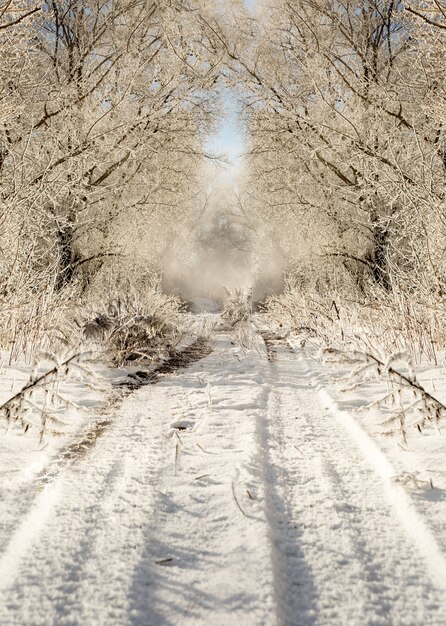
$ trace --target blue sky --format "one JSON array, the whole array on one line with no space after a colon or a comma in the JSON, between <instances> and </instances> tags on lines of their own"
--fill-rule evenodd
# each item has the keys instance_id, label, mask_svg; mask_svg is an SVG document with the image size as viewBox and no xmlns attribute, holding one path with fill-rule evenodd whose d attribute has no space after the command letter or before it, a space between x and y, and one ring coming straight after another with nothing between
<instances>
[{"instance_id":1,"label":"blue sky","mask_svg":"<svg viewBox=\"0 0 446 626\"><path fill-rule=\"evenodd\" d=\"M214 153L226 155L233 165L234 163L241 158L244 148L243 130L238 113L237 102L234 96L228 90L224 95L226 113L222 121L218 133L209 139L209 147Z\"/></svg>"},{"instance_id":2,"label":"blue sky","mask_svg":"<svg viewBox=\"0 0 446 626\"><path fill-rule=\"evenodd\" d=\"M241 161L245 145L242 125L239 118L237 102L235 96L228 90L223 94L226 110L226 114L222 120L220 127L216 135L210 138L209 143L209 149L214 153L226 155L230 161L232 165L236 165L237 161ZM257 0L244 0L245 4L249 11L254 13L256 8Z\"/></svg>"}]
</instances>

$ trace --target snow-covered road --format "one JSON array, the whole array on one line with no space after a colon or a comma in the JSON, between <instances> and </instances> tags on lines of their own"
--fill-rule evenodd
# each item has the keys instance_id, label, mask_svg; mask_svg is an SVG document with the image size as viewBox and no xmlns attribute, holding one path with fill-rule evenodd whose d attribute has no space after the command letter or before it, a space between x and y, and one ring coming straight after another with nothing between
<instances>
[{"instance_id":1,"label":"snow-covered road","mask_svg":"<svg viewBox=\"0 0 446 626\"><path fill-rule=\"evenodd\" d=\"M422 533L418 540L423 543L430 534L409 505L401 512L401 504L396 497L398 488L391 489L379 471L380 453L362 431L362 441L358 441L351 423L338 413L324 393L318 393L318 375L314 364L304 358L298 360L283 347L278 349L277 359L272 366L269 408L265 422L265 450L268 515L273 531L273 552L278 622L289 626L297 624L348 625L446 624L446 569L444 561L437 564L437 557L407 533L401 516L406 514Z\"/></svg>"},{"instance_id":2,"label":"snow-covered road","mask_svg":"<svg viewBox=\"0 0 446 626\"><path fill-rule=\"evenodd\" d=\"M154 384L138 389L102 419L108 424L95 446L47 481L17 482L17 502L1 513L4 543L0 557L0 625L5 626L158 626L177 625L286 626L446 625L446 564L443 545L404 489L391 481L392 465L354 419L340 413L325 391L321 366L283 343L275 347L268 361L263 344L245 354L225 333L214 338L212 355Z\"/></svg>"}]
</instances>

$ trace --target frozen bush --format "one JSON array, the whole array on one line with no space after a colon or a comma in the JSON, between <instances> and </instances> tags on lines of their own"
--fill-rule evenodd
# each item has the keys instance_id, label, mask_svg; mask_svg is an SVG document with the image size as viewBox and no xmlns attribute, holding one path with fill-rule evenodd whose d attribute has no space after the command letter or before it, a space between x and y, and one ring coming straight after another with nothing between
<instances>
[{"instance_id":1,"label":"frozen bush","mask_svg":"<svg viewBox=\"0 0 446 626\"><path fill-rule=\"evenodd\" d=\"M241 322L246 322L250 320L252 313L252 289L240 288L231 289L225 288L226 296L223 304L222 313L222 319L228 322L231 327L233 327Z\"/></svg>"},{"instance_id":2,"label":"frozen bush","mask_svg":"<svg viewBox=\"0 0 446 626\"><path fill-rule=\"evenodd\" d=\"M111 292L103 295L101 301L84 314L80 325L85 340L94 342L110 361L117 366L132 362L153 361L161 358L177 345L183 334L185 319L183 306L180 299L175 296L163 294L160 277L153 276L141 281L139 287L129 282L126 289L120 289L119 296Z\"/></svg>"}]
</instances>

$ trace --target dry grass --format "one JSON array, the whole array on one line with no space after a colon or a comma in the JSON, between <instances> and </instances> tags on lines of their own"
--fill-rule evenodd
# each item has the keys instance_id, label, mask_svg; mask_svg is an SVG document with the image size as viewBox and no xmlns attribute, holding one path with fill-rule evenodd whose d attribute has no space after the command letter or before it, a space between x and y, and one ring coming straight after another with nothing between
<instances>
[{"instance_id":1,"label":"dry grass","mask_svg":"<svg viewBox=\"0 0 446 626\"><path fill-rule=\"evenodd\" d=\"M77 287L67 290L56 292L51 284L46 284L39 291L31 292L16 292L0 299L0 342L1 348L9 353L9 360L11 364L24 356L26 362L31 363L35 356L42 352L60 353L70 348L75 349L76 339L76 328L73 322L76 314L79 310L77 294Z\"/></svg>"},{"instance_id":2,"label":"dry grass","mask_svg":"<svg viewBox=\"0 0 446 626\"><path fill-rule=\"evenodd\" d=\"M232 327L236 326L239 322L247 322L251 319L252 311L252 289L240 288L231 289L225 288L226 296L223 304L221 317Z\"/></svg>"},{"instance_id":3,"label":"dry grass","mask_svg":"<svg viewBox=\"0 0 446 626\"><path fill-rule=\"evenodd\" d=\"M305 337L314 337L322 343L340 347L348 347L366 351L381 357L398 352L406 352L416 364L424 360L434 364L438 363L438 352L446 349L446 303L439 299L419 298L402 294L376 293L367 298L351 299L332 293L326 295L302 293L296 289L288 288L283 294L270 298L265 304L265 311L269 321L273 325L280 326L284 333L300 334Z\"/></svg>"},{"instance_id":4,"label":"dry grass","mask_svg":"<svg viewBox=\"0 0 446 626\"><path fill-rule=\"evenodd\" d=\"M150 283L139 289L129 284L127 290L117 296L111 293L103 297L101 301L84 312L79 323L85 340L93 342L107 359L115 365L120 366L130 362L155 361L166 355L182 338L184 330L184 311L180 299L163 293L160 280L154 277Z\"/></svg>"},{"instance_id":5,"label":"dry grass","mask_svg":"<svg viewBox=\"0 0 446 626\"><path fill-rule=\"evenodd\" d=\"M446 406L423 387L417 377L410 359L403 353L392 355L385 362L366 352L338 350L330 348L325 348L321 355L324 363L345 364L352 367L351 373L340 381L344 383L343 392L351 391L360 387L369 379L374 379L386 383L387 391L362 410L377 408L383 412L385 416L381 423L383 430L381 434L387 436L399 435L406 446L410 433L416 430L421 433L430 426L438 427L440 422L444 421L446 414Z\"/></svg>"}]
</instances>

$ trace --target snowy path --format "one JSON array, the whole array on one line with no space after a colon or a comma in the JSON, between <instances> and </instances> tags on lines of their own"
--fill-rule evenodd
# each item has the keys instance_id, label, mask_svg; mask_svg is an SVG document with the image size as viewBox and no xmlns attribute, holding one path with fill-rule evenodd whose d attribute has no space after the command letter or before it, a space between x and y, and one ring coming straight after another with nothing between
<instances>
[{"instance_id":1,"label":"snowy path","mask_svg":"<svg viewBox=\"0 0 446 626\"><path fill-rule=\"evenodd\" d=\"M350 435L348 425L345 429L315 389L315 366L303 359L297 361L285 347L279 347L276 361L272 365L272 389L266 422L268 498L275 539L273 556L279 623L288 625L303 624L337 625L341 624L408 625L446 624L446 569L443 570L443 584L432 573L437 564L422 558L404 528L386 485L367 460Z\"/></svg>"},{"instance_id":2,"label":"snowy path","mask_svg":"<svg viewBox=\"0 0 446 626\"><path fill-rule=\"evenodd\" d=\"M290 351L286 346L277 346L275 360L268 361L263 349L244 354L223 334L214 341L214 352L207 358L157 384L134 391L108 419L112 422L93 448L44 486L37 481L17 492L23 496L13 512L2 513L4 545L0 554L0 625L5 626L103 626L225 625L348 626L382 625L445 626L446 617L446 571L444 559L423 520L389 486L372 455L367 455L358 437L317 388L319 366Z\"/></svg>"}]
</instances>

